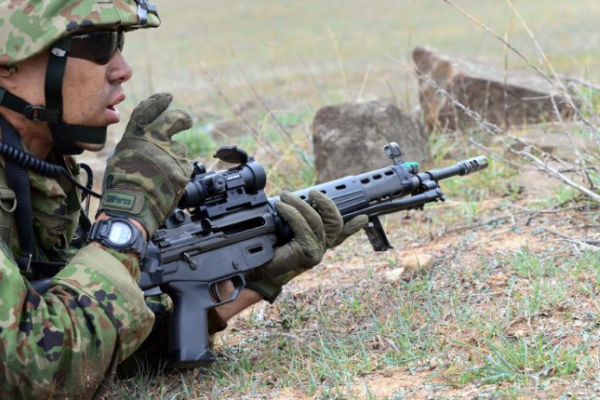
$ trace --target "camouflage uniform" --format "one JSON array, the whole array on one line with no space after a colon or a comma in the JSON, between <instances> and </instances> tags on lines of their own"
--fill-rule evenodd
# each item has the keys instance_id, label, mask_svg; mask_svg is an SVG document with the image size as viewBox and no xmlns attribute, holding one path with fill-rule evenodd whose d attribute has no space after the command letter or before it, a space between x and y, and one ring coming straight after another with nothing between
<instances>
[{"instance_id":1,"label":"camouflage uniform","mask_svg":"<svg viewBox=\"0 0 600 400\"><path fill-rule=\"evenodd\" d=\"M111 363L122 360L128 356L144 341L152 326L155 317L145 305L142 293L136 284L139 269L136 259L116 252L90 247L77 251L69 246L77 225L80 207L77 193L66 180L55 180L30 172L35 231L40 258L55 261L68 261L67 265L52 281L50 290L42 296L32 289L28 281L22 277L11 252L5 242L0 242L0 346L0 397L23 397L32 398L67 397L76 398L89 397L96 391ZM18 249L14 234L11 245L14 251Z\"/></svg>"},{"instance_id":2,"label":"camouflage uniform","mask_svg":"<svg viewBox=\"0 0 600 400\"><path fill-rule=\"evenodd\" d=\"M38 259L67 262L66 267L54 277L47 293L39 295L21 273L13 257L19 251L16 235L0 243L0 398L89 398L96 392L107 370L113 370L117 363L132 354L150 332L154 319L152 312L145 305L143 295L135 282L140 272L137 258L89 245L78 251L70 246L78 222L80 202L77 192L65 178L53 179L29 172ZM43 52L55 41L83 28L107 26L130 30L141 26L156 27L160 22L157 15L148 12L146 2L141 0L5 0L0 3L0 65L11 66ZM7 227L18 228L7 222L11 217L10 191L6 184L4 165L0 159L0 232L7 234Z\"/></svg>"}]
</instances>

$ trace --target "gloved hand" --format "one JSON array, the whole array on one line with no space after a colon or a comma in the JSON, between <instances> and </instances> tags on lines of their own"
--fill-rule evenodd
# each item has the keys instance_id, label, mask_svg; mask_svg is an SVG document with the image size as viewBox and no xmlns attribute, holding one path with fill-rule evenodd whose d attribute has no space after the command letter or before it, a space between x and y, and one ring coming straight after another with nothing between
<instances>
[{"instance_id":1,"label":"gloved hand","mask_svg":"<svg viewBox=\"0 0 600 400\"><path fill-rule=\"evenodd\" d=\"M295 277L320 263L327 249L333 248L340 244L347 238L366 226L368 220L368 216L358 216L344 224L343 220L333 201L320 192L314 190L309 192L309 204L298 197L288 192L283 192L280 197L281 201L276 204L277 212L289 225L294 234L294 238L288 243L280 247L276 248L273 260L267 264L246 274L247 287L257 291L267 300L272 303L280 293L282 286Z\"/></svg>"},{"instance_id":2,"label":"gloved hand","mask_svg":"<svg viewBox=\"0 0 600 400\"><path fill-rule=\"evenodd\" d=\"M187 160L185 146L171 138L176 133L189 129L192 125L191 117L186 111L173 109L167 110L172 100L171 93L159 93L140 103L134 110L123 137L109 161L106 169L103 184L104 191L99 208L98 213L104 212L109 215L135 219L145 227L149 237L155 233L159 226L174 209L182 195L193 170L191 163Z\"/></svg>"}]
</instances>

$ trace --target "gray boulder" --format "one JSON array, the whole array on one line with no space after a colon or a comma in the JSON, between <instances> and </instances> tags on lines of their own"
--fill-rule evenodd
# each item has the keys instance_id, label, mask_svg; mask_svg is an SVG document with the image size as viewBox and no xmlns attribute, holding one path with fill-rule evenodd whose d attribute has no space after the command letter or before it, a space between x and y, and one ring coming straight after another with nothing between
<instances>
[{"instance_id":1,"label":"gray boulder","mask_svg":"<svg viewBox=\"0 0 600 400\"><path fill-rule=\"evenodd\" d=\"M421 107L424 113L424 120L429 132L436 126L452 130L456 130L476 125L475 121L467 115L443 94L437 92L438 88L445 90L463 105L479 114L483 119L493 123L504 129L513 126L519 126L558 120L556 109L563 119L571 119L574 111L565 104L563 99L548 81L533 71L511 70L506 71L502 68L479 62L462 59L441 53L428 48L417 47L413 52L413 59L418 71L434 83L435 88L429 83L421 79L419 83L419 90Z\"/></svg>"},{"instance_id":2,"label":"gray boulder","mask_svg":"<svg viewBox=\"0 0 600 400\"><path fill-rule=\"evenodd\" d=\"M428 143L428 137L421 123L403 112L395 105L384 102L376 101L360 104L348 103L323 107L317 113L312 124L315 159L319 182L324 182L350 175L355 175L389 165L391 161L385 157L382 147L392 141L399 143L407 161L416 161L422 163L431 162L431 155Z\"/></svg>"}]
</instances>

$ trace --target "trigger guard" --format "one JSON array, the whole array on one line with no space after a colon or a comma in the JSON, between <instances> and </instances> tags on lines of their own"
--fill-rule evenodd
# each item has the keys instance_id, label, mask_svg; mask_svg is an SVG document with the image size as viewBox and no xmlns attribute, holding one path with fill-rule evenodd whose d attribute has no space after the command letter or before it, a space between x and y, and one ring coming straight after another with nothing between
<instances>
[{"instance_id":1,"label":"trigger guard","mask_svg":"<svg viewBox=\"0 0 600 400\"><path fill-rule=\"evenodd\" d=\"M211 294L215 301L215 306L223 305L231 302L237 299L241 293L246 284L245 279L243 275L235 275L235 276L220 280L211 284L210 289ZM223 282L228 281L226 280L230 280L234 286L234 291L230 298L224 300L222 299L218 289L218 285Z\"/></svg>"}]
</instances>

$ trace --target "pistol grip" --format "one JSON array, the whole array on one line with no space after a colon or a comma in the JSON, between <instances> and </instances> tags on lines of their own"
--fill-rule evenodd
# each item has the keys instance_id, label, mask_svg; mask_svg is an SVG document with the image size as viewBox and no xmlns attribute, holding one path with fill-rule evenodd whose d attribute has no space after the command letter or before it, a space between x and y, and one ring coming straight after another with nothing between
<instances>
[{"instance_id":1,"label":"pistol grip","mask_svg":"<svg viewBox=\"0 0 600 400\"><path fill-rule=\"evenodd\" d=\"M163 290L172 298L174 304L173 317L170 328L169 345L169 364L177 368L185 368L209 364L217 360L209 347L208 323L207 316L208 310L216 305L211 298L210 283L204 282L180 282L169 283Z\"/></svg>"}]
</instances>

